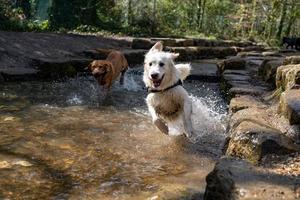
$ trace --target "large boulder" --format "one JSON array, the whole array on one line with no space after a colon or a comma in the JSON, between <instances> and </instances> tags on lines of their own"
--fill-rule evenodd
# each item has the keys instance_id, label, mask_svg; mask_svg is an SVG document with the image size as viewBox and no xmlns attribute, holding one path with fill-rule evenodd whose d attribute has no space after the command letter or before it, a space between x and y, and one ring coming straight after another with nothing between
<instances>
[{"instance_id":1,"label":"large boulder","mask_svg":"<svg viewBox=\"0 0 300 200\"><path fill-rule=\"evenodd\" d=\"M288 65L285 65L281 66L277 69L276 80L276 85L279 90L279 88L284 91L288 89L299 88L300 86L300 64L292 64Z\"/></svg>"},{"instance_id":2,"label":"large boulder","mask_svg":"<svg viewBox=\"0 0 300 200\"><path fill-rule=\"evenodd\" d=\"M232 158L223 157L225 158L221 158L215 166L212 172L210 172L206 178L207 183L204 196L204 200L268 200L295 199L294 187L296 182L296 180L290 177L270 173L266 170L259 169L256 167L245 161Z\"/></svg>"},{"instance_id":3,"label":"large boulder","mask_svg":"<svg viewBox=\"0 0 300 200\"><path fill-rule=\"evenodd\" d=\"M297 132L294 133L292 129L287 123L276 116L272 109L266 110L265 106L261 104L253 104L248 107L235 112L230 118L228 126L228 133L229 135L224 149L227 155L235 156L246 159L253 163L257 163L265 154L274 153L281 154L294 152L300 150L300 147L299 147L293 143L296 139ZM250 100L255 101L255 98Z\"/></svg>"},{"instance_id":4,"label":"large boulder","mask_svg":"<svg viewBox=\"0 0 300 200\"><path fill-rule=\"evenodd\" d=\"M280 101L278 109L278 111L281 115L282 114L289 120L290 124L299 124L300 126L300 89L294 89L286 91L285 92L281 94Z\"/></svg>"}]
</instances>

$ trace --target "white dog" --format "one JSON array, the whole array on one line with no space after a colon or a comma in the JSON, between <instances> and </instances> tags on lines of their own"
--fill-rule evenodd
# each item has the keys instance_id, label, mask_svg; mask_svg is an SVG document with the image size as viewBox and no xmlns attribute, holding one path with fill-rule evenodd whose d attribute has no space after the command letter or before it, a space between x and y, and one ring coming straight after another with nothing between
<instances>
[{"instance_id":1,"label":"white dog","mask_svg":"<svg viewBox=\"0 0 300 200\"><path fill-rule=\"evenodd\" d=\"M171 53L162 51L163 47L159 41L150 50L145 56L143 80L148 90L148 94L146 101L149 111L152 116L153 123L165 134L174 135L179 135L184 134L188 137L192 136L193 130L191 119L192 109L192 103L187 92L182 85L182 81L189 75L191 68L190 64L179 64L175 65L173 60L179 56L179 54Z\"/></svg>"}]
</instances>

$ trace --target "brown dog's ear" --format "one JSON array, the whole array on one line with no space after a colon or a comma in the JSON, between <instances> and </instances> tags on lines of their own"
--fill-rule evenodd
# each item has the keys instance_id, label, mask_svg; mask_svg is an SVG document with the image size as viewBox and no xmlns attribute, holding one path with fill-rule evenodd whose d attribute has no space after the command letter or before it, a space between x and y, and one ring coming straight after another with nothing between
<instances>
[{"instance_id":1,"label":"brown dog's ear","mask_svg":"<svg viewBox=\"0 0 300 200\"><path fill-rule=\"evenodd\" d=\"M163 47L162 43L161 42L157 42L149 51L150 52L158 52L162 51Z\"/></svg>"}]
</instances>

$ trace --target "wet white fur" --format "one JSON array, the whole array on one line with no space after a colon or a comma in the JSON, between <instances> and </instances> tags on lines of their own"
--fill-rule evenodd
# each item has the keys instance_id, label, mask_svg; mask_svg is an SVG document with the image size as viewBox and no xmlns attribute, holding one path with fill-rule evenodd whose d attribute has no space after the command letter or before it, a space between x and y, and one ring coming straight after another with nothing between
<instances>
[{"instance_id":1,"label":"wet white fur","mask_svg":"<svg viewBox=\"0 0 300 200\"><path fill-rule=\"evenodd\" d=\"M193 134L193 129L191 120L192 108L192 104L191 100L188 95L187 91L181 86L177 86L173 88L164 92L154 93L149 93L146 99L146 102L154 124L161 130L161 129L157 124L162 121L168 126L168 135L179 135L184 134L189 137ZM190 64L174 64L174 59L180 55L176 54L162 51L162 44L158 42L152 47L145 57L144 71L143 80L146 86L147 87L158 90L162 90L171 86L177 82L179 78L183 81L190 73L191 68ZM168 105L171 110L174 105L170 105L170 102L178 102L183 102L183 108L179 114L175 119L170 119L159 116L155 110L155 106L163 106L168 109ZM151 80L151 73L158 73L160 78L164 77L159 87L155 88ZM164 63L163 67L159 66L160 61ZM150 67L149 63L152 63Z\"/></svg>"}]
</instances>

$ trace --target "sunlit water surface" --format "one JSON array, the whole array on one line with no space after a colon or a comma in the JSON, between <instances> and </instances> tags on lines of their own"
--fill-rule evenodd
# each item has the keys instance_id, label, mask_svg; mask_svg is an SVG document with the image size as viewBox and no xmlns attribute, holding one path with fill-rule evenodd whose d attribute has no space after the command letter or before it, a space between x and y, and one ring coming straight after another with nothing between
<instances>
[{"instance_id":1,"label":"sunlit water surface","mask_svg":"<svg viewBox=\"0 0 300 200\"><path fill-rule=\"evenodd\" d=\"M220 96L217 84L196 82L185 82L185 86L193 100L193 123L197 132L191 140L181 137L172 137L162 134L153 126L144 101L146 94L141 79L142 69L132 69L127 74L124 87L115 82L107 100L103 101L99 95L99 89L93 78L88 76L83 76L60 82L34 82L12 83L0 86L0 178L0 199L140 199L201 199L205 188L205 176L212 169L216 159L221 155L221 146L225 136L226 105Z\"/></svg>"}]
</instances>

